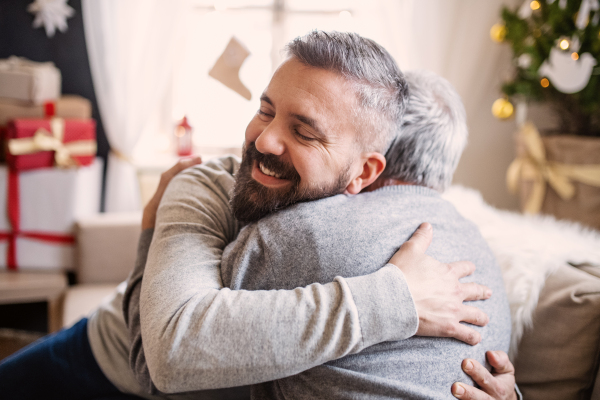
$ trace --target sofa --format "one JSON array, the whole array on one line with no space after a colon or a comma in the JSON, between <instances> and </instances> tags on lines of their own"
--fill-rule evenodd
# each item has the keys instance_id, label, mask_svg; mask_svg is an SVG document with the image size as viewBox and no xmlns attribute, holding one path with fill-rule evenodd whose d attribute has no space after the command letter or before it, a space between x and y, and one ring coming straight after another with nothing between
<instances>
[{"instance_id":1,"label":"sofa","mask_svg":"<svg viewBox=\"0 0 600 400\"><path fill-rule=\"evenodd\" d=\"M443 195L467 218L475 223L495 254L502 270L513 321L510 356L515 365L517 382L526 400L600 400L600 233L574 223L559 221L547 216L527 216L512 212L495 209L484 202L480 194L475 190L453 186ZM141 213L102 214L77 221L76 230L77 241L76 264L77 284L69 288L64 302L63 325L68 326L95 309L128 275L134 263L141 218Z\"/></svg>"}]
</instances>

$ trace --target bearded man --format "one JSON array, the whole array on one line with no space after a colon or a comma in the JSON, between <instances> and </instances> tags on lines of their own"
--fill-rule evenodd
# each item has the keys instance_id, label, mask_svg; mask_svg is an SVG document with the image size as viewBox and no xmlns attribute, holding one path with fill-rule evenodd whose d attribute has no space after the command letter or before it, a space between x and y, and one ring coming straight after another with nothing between
<instances>
[{"instance_id":1,"label":"bearded man","mask_svg":"<svg viewBox=\"0 0 600 400\"><path fill-rule=\"evenodd\" d=\"M406 339L414 333L425 336L452 336L474 345L480 341L480 334L458 322L467 321L483 325L488 321L484 314L461 303L489 297L489 289L474 284L458 283L458 279L473 271L470 263L442 264L424 255L425 245L404 246L396 260L405 273L390 264L371 274L284 291L232 291L222 286L219 268L223 248L235 239L241 226L229 210L229 195L239 164L235 159L225 159L179 175L169 187L158 213L156 231L144 230L140 243L140 260L145 260L144 249L152 242L145 273L140 301L142 336L129 343L121 309L123 288L87 321L45 341L53 351L58 343L80 343L87 358L81 364L81 372L69 365L65 386L47 372L60 366L54 351L34 380L43 380L47 392L90 393L93 382L96 397L126 392L151 398L134 378L126 360L131 349L134 367L145 351L151 376L158 389L168 393L244 385L282 378L385 341ZM337 193L356 194L373 182L386 167L380 146L385 146L385 135L370 136L361 132L363 126L370 132L383 120L376 115L386 95L391 112L382 119L393 124L400 123L407 86L390 56L379 46L356 35L349 35L352 43L347 55L360 70L374 62L389 71L396 96L380 85L361 92L367 83L350 78L345 71L333 73L324 66L304 67L301 60L289 60L294 67L283 79L271 81L274 94L262 99L282 111L275 124L260 130L260 112L247 129L247 143L254 142L259 153L263 147L295 169L271 170L277 166L276 161L251 162L250 176L267 190L261 196L250 194L241 218L259 217L291 204ZM40 349L32 348L0 367L0 375L11 369L21 371L20 362ZM243 390L206 393L202 397L245 396ZM358 147L374 145L374 151L357 151ZM135 313L126 312L131 325ZM340 38L325 34L333 43ZM135 283L128 293L135 297ZM431 293L416 289L425 286ZM376 132L392 133L391 128Z\"/></svg>"}]
</instances>

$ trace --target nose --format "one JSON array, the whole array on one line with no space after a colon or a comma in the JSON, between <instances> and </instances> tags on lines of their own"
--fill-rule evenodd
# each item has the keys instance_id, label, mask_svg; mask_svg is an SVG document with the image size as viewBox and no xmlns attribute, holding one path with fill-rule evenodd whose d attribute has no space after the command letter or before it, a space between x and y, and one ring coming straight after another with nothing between
<instances>
[{"instance_id":1,"label":"nose","mask_svg":"<svg viewBox=\"0 0 600 400\"><path fill-rule=\"evenodd\" d=\"M260 135L256 138L255 143L256 149L263 154L271 154L279 156L283 155L285 152L285 128L274 123L274 120L267 128L262 131Z\"/></svg>"}]
</instances>

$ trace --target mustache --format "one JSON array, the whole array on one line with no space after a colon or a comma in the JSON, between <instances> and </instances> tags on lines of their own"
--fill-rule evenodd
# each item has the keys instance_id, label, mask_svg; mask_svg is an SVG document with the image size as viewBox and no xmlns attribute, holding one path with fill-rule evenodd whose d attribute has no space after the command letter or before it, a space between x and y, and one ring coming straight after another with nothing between
<instances>
[{"instance_id":1,"label":"mustache","mask_svg":"<svg viewBox=\"0 0 600 400\"><path fill-rule=\"evenodd\" d=\"M279 157L272 154L264 154L257 150L253 141L246 147L244 154L244 158L250 166L254 160L258 163L262 163L264 167L280 175L281 179L285 179L294 182L299 182L301 178L294 166L280 160Z\"/></svg>"}]
</instances>

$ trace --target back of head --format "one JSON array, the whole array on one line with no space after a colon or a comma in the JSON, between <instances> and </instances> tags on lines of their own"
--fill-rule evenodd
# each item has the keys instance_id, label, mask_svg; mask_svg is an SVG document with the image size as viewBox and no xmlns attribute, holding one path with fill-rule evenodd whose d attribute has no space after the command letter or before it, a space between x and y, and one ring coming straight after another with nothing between
<instances>
[{"instance_id":1,"label":"back of head","mask_svg":"<svg viewBox=\"0 0 600 400\"><path fill-rule=\"evenodd\" d=\"M295 57L305 65L339 73L352 83L358 100L358 107L353 113L358 134L358 143L364 151L377 151L384 154L401 123L408 96L408 88L404 76L391 56L384 48L372 40L362 37L356 33L313 31L306 35L292 40L286 47L288 56Z\"/></svg>"},{"instance_id":2,"label":"back of head","mask_svg":"<svg viewBox=\"0 0 600 400\"><path fill-rule=\"evenodd\" d=\"M409 86L410 94L408 104L400 130L391 144L386 154L387 164L381 178L386 179L396 179L442 191L449 186L461 155L467 142L468 133L465 110L459 95L448 81L432 72L422 70L420 71L408 71L405 75Z\"/></svg>"}]
</instances>

